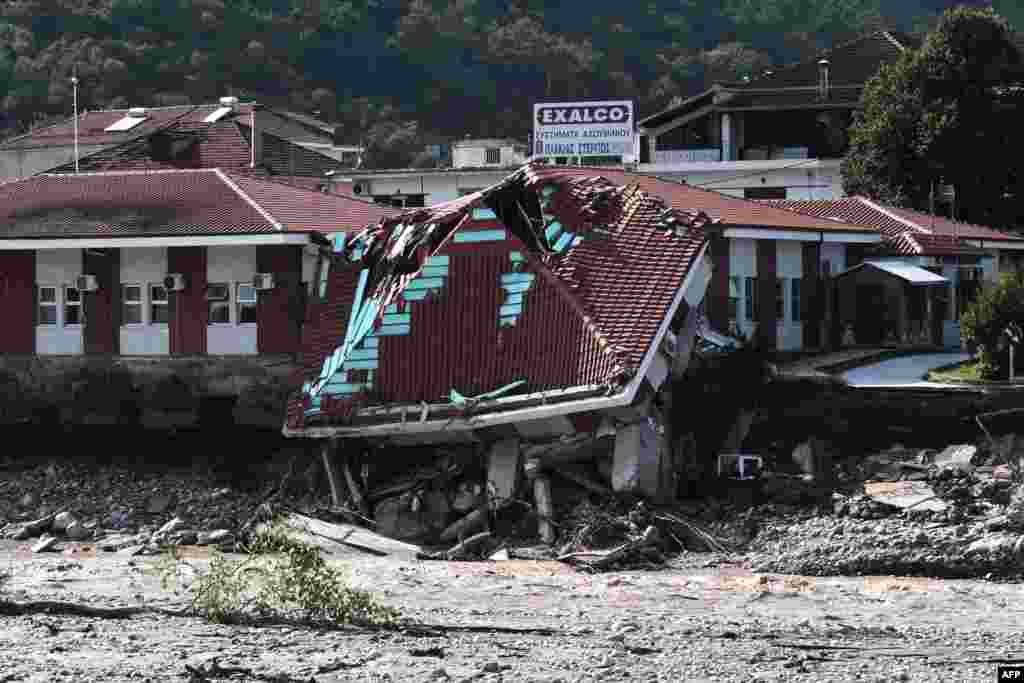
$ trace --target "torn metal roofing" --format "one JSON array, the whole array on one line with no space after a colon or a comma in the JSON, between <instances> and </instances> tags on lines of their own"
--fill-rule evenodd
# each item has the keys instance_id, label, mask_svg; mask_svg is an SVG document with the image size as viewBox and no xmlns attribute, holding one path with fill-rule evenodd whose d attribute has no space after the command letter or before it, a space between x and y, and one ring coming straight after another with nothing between
<instances>
[{"instance_id":1,"label":"torn metal roofing","mask_svg":"<svg viewBox=\"0 0 1024 683\"><path fill-rule=\"evenodd\" d=\"M867 267L875 268L901 279L912 285L923 286L949 284L949 279L918 266L900 261L872 260L863 262L837 275L837 277L842 277L857 270Z\"/></svg>"},{"instance_id":2,"label":"torn metal roofing","mask_svg":"<svg viewBox=\"0 0 1024 683\"><path fill-rule=\"evenodd\" d=\"M707 286L705 279L687 277L699 269L714 220L703 212L680 209L633 183L615 183L599 172L528 165L491 188L437 206L405 212L347 239L333 266L324 303L311 305L305 352L305 382L290 404L286 434L358 433L365 425L447 420L467 413L508 411L530 402L551 404L627 394L627 386L635 387L690 284Z\"/></svg>"}]
</instances>

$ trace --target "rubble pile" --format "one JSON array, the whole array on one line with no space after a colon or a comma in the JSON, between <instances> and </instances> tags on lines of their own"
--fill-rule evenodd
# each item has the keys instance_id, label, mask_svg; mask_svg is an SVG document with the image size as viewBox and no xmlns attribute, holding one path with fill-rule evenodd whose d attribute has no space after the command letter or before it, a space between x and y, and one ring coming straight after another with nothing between
<instances>
[{"instance_id":1,"label":"rubble pile","mask_svg":"<svg viewBox=\"0 0 1024 683\"><path fill-rule=\"evenodd\" d=\"M853 482L846 494L832 494L833 508L796 522L765 513L761 531L748 547L750 563L759 571L815 575L912 574L951 578L981 576L1015 577L1024 574L1024 493L1015 436L1011 435L977 445L954 445L940 451L905 448L898 444L882 452L861 459L857 466L861 481Z\"/></svg>"},{"instance_id":2,"label":"rubble pile","mask_svg":"<svg viewBox=\"0 0 1024 683\"><path fill-rule=\"evenodd\" d=\"M271 496L296 508L316 508L302 479L291 472L298 485L287 486L277 476L260 488L244 490L230 486L208 468L173 469L145 468L132 465L101 465L56 459L48 464L25 467L10 463L0 467L0 538L33 541L36 552L57 551L70 542L93 544L102 552L130 549L134 552L155 551L163 545L212 545L233 549L249 523L260 517L261 506Z\"/></svg>"}]
</instances>

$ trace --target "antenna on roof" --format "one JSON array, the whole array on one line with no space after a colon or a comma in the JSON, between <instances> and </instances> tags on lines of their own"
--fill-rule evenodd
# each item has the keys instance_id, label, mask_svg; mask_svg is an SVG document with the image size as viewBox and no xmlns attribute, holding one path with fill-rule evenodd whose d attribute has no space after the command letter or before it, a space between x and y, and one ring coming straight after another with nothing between
<instances>
[{"instance_id":1,"label":"antenna on roof","mask_svg":"<svg viewBox=\"0 0 1024 683\"><path fill-rule=\"evenodd\" d=\"M74 114L73 125L74 131L73 135L74 141L74 157L75 173L79 172L78 128L78 108L77 99L78 89L77 64L73 68L73 75L71 79L73 90L73 106Z\"/></svg>"}]
</instances>

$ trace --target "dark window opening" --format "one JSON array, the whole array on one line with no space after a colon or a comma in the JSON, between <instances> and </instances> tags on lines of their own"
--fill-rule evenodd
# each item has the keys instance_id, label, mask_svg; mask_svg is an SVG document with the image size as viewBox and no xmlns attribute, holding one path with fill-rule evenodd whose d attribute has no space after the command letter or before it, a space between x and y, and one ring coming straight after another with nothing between
<instances>
[{"instance_id":1,"label":"dark window opening","mask_svg":"<svg viewBox=\"0 0 1024 683\"><path fill-rule=\"evenodd\" d=\"M785 187L757 187L753 188L744 188L744 198L754 200L764 200L787 199L787 191Z\"/></svg>"},{"instance_id":2,"label":"dark window opening","mask_svg":"<svg viewBox=\"0 0 1024 683\"><path fill-rule=\"evenodd\" d=\"M501 161L501 150L498 148L487 148L485 151L485 163L490 164L499 164Z\"/></svg>"}]
</instances>

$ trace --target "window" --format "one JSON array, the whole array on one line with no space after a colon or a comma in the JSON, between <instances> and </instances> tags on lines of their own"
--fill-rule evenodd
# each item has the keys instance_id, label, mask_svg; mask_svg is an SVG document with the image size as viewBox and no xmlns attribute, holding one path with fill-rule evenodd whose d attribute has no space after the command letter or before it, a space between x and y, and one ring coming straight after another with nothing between
<instances>
[{"instance_id":1,"label":"window","mask_svg":"<svg viewBox=\"0 0 1024 683\"><path fill-rule=\"evenodd\" d=\"M150 317L149 322L152 324L167 324L169 320L168 296L166 288L161 284L150 284L149 288L150 302Z\"/></svg>"},{"instance_id":2,"label":"window","mask_svg":"<svg viewBox=\"0 0 1024 683\"><path fill-rule=\"evenodd\" d=\"M238 283L236 297L237 307L237 320L239 324L253 323L257 323L257 291L254 285L250 283Z\"/></svg>"},{"instance_id":3,"label":"window","mask_svg":"<svg viewBox=\"0 0 1024 683\"><path fill-rule=\"evenodd\" d=\"M744 282L745 306L746 319L749 321L755 321L757 318L757 295L756 278L752 277L746 277Z\"/></svg>"},{"instance_id":4,"label":"window","mask_svg":"<svg viewBox=\"0 0 1024 683\"><path fill-rule=\"evenodd\" d=\"M739 277L733 276L729 278L729 282L728 320L734 321L739 319L739 310L741 281Z\"/></svg>"},{"instance_id":5,"label":"window","mask_svg":"<svg viewBox=\"0 0 1024 683\"><path fill-rule=\"evenodd\" d=\"M754 188L744 188L744 198L754 200L764 200L787 199L786 187L756 187Z\"/></svg>"},{"instance_id":6,"label":"window","mask_svg":"<svg viewBox=\"0 0 1024 683\"><path fill-rule=\"evenodd\" d=\"M135 325L143 323L143 309L142 294L143 290L141 285L133 284L122 284L121 289L121 325Z\"/></svg>"},{"instance_id":7,"label":"window","mask_svg":"<svg viewBox=\"0 0 1024 683\"><path fill-rule=\"evenodd\" d=\"M485 151L485 163L490 164L499 164L501 160L501 150L498 148L487 148Z\"/></svg>"},{"instance_id":8,"label":"window","mask_svg":"<svg viewBox=\"0 0 1024 683\"><path fill-rule=\"evenodd\" d=\"M83 322L81 293L77 288L69 286L65 286L64 291L65 298L64 303L64 325L81 325Z\"/></svg>"},{"instance_id":9,"label":"window","mask_svg":"<svg viewBox=\"0 0 1024 683\"><path fill-rule=\"evenodd\" d=\"M229 285L221 283L212 283L207 286L207 299L209 307L209 324L229 324L231 320L230 312L231 308L230 301L230 290Z\"/></svg>"},{"instance_id":10,"label":"window","mask_svg":"<svg viewBox=\"0 0 1024 683\"><path fill-rule=\"evenodd\" d=\"M775 315L776 321L781 322L785 321L785 278L776 278L775 301Z\"/></svg>"},{"instance_id":11,"label":"window","mask_svg":"<svg viewBox=\"0 0 1024 683\"><path fill-rule=\"evenodd\" d=\"M39 286L37 289L37 325L56 325L58 321L57 310L57 287L51 286Z\"/></svg>"},{"instance_id":12,"label":"window","mask_svg":"<svg viewBox=\"0 0 1024 683\"><path fill-rule=\"evenodd\" d=\"M802 313L801 288L802 282L800 278L791 278L791 318L792 322L801 322L802 318Z\"/></svg>"}]
</instances>

